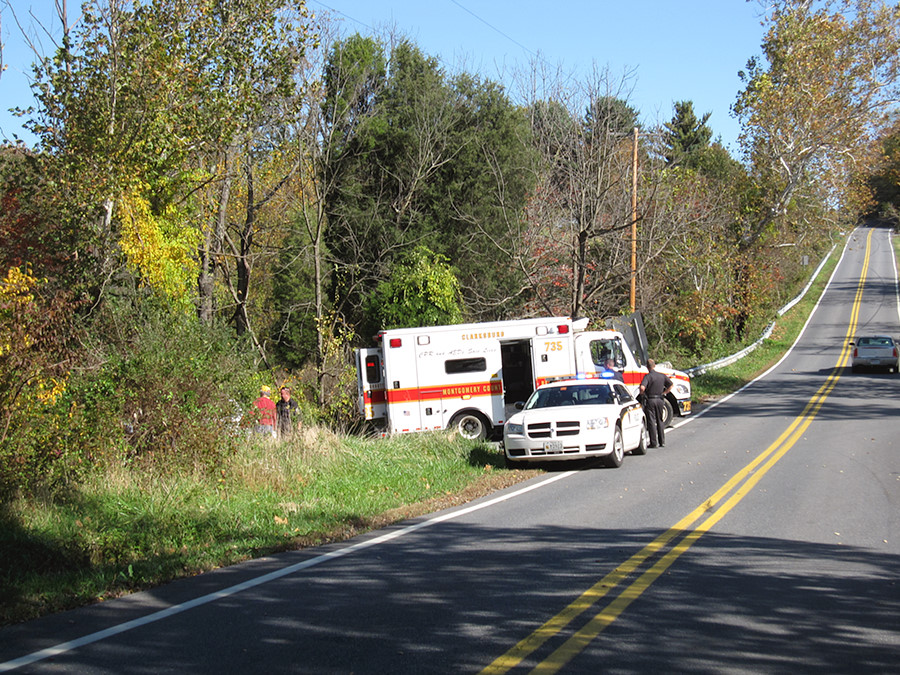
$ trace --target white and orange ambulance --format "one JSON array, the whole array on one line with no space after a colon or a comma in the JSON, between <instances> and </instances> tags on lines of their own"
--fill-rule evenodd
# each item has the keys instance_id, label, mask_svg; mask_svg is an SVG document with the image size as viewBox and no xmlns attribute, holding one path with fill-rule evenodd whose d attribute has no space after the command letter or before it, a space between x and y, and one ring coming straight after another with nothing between
<instances>
[{"instance_id":1,"label":"white and orange ambulance","mask_svg":"<svg viewBox=\"0 0 900 675\"><path fill-rule=\"evenodd\" d=\"M360 410L365 419L378 425L385 434L453 428L469 439L488 439L502 432L503 423L539 385L560 379L609 377L605 363L611 358L627 385L636 394L642 377L648 372L643 359L638 360L621 332L614 330L587 331L587 318L553 317L506 321L385 330L376 335L377 347L355 350ZM657 368L675 383L667 401L667 424L674 415L689 415L691 395L689 375L658 363Z\"/></svg>"}]
</instances>

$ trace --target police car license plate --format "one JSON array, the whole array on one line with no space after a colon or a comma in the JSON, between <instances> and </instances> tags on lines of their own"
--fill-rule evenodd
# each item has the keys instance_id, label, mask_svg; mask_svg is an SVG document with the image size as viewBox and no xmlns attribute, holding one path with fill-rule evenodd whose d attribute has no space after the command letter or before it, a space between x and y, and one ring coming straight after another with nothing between
<instances>
[{"instance_id":1,"label":"police car license plate","mask_svg":"<svg viewBox=\"0 0 900 675\"><path fill-rule=\"evenodd\" d=\"M545 453L551 454L556 453L562 453L564 449L563 442L558 440L556 441L545 441L543 446Z\"/></svg>"}]
</instances>

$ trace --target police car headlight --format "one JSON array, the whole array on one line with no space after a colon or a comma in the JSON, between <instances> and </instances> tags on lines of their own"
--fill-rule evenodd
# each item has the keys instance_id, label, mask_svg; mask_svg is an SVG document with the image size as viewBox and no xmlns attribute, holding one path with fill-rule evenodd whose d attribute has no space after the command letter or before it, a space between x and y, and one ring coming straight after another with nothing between
<instances>
[{"instance_id":1,"label":"police car headlight","mask_svg":"<svg viewBox=\"0 0 900 675\"><path fill-rule=\"evenodd\" d=\"M517 434L519 435L524 434L524 424L520 423L508 423L506 426L506 430L508 434Z\"/></svg>"},{"instance_id":2,"label":"police car headlight","mask_svg":"<svg viewBox=\"0 0 900 675\"><path fill-rule=\"evenodd\" d=\"M609 425L609 419L605 417L601 418L595 418L586 420L586 424L585 425L587 430L594 430L607 428Z\"/></svg>"}]
</instances>

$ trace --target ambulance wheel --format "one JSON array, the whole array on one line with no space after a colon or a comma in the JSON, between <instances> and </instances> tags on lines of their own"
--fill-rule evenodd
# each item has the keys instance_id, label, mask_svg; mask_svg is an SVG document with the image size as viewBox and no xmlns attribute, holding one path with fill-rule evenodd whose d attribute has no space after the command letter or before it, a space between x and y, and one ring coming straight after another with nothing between
<instances>
[{"instance_id":1,"label":"ambulance wheel","mask_svg":"<svg viewBox=\"0 0 900 675\"><path fill-rule=\"evenodd\" d=\"M662 423L663 425L663 429L667 428L671 425L674 418L674 411L671 402L667 399L663 397L664 411L664 415Z\"/></svg>"},{"instance_id":2,"label":"ambulance wheel","mask_svg":"<svg viewBox=\"0 0 900 675\"><path fill-rule=\"evenodd\" d=\"M455 430L464 438L471 440L486 440L488 433L488 425L483 416L476 412L464 412L456 415L451 419L450 428Z\"/></svg>"}]
</instances>

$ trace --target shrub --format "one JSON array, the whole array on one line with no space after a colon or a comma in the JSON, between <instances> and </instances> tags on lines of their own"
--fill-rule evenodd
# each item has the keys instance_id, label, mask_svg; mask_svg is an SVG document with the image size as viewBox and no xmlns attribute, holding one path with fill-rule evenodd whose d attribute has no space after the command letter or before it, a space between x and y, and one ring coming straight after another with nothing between
<instances>
[{"instance_id":1,"label":"shrub","mask_svg":"<svg viewBox=\"0 0 900 675\"><path fill-rule=\"evenodd\" d=\"M95 373L85 373L85 394L96 391L97 397L91 402L86 395L81 401L89 415L115 415L124 452L119 460L145 463L150 467L215 467L232 449L242 415L253 400L255 367L246 341L234 338L227 328L201 326L192 315L154 306L152 302L144 302L136 310L127 332L105 347L108 357ZM117 451L120 445L117 439L109 439L108 448ZM122 313L113 309L112 320Z\"/></svg>"},{"instance_id":2,"label":"shrub","mask_svg":"<svg viewBox=\"0 0 900 675\"><path fill-rule=\"evenodd\" d=\"M73 335L73 315L75 304L69 295L62 292L50 293L45 282L34 277L26 267L9 269L5 277L0 280L0 499L21 488L33 486L49 474L61 455L54 441L60 430L61 423L58 404L67 387Z\"/></svg>"}]
</instances>

